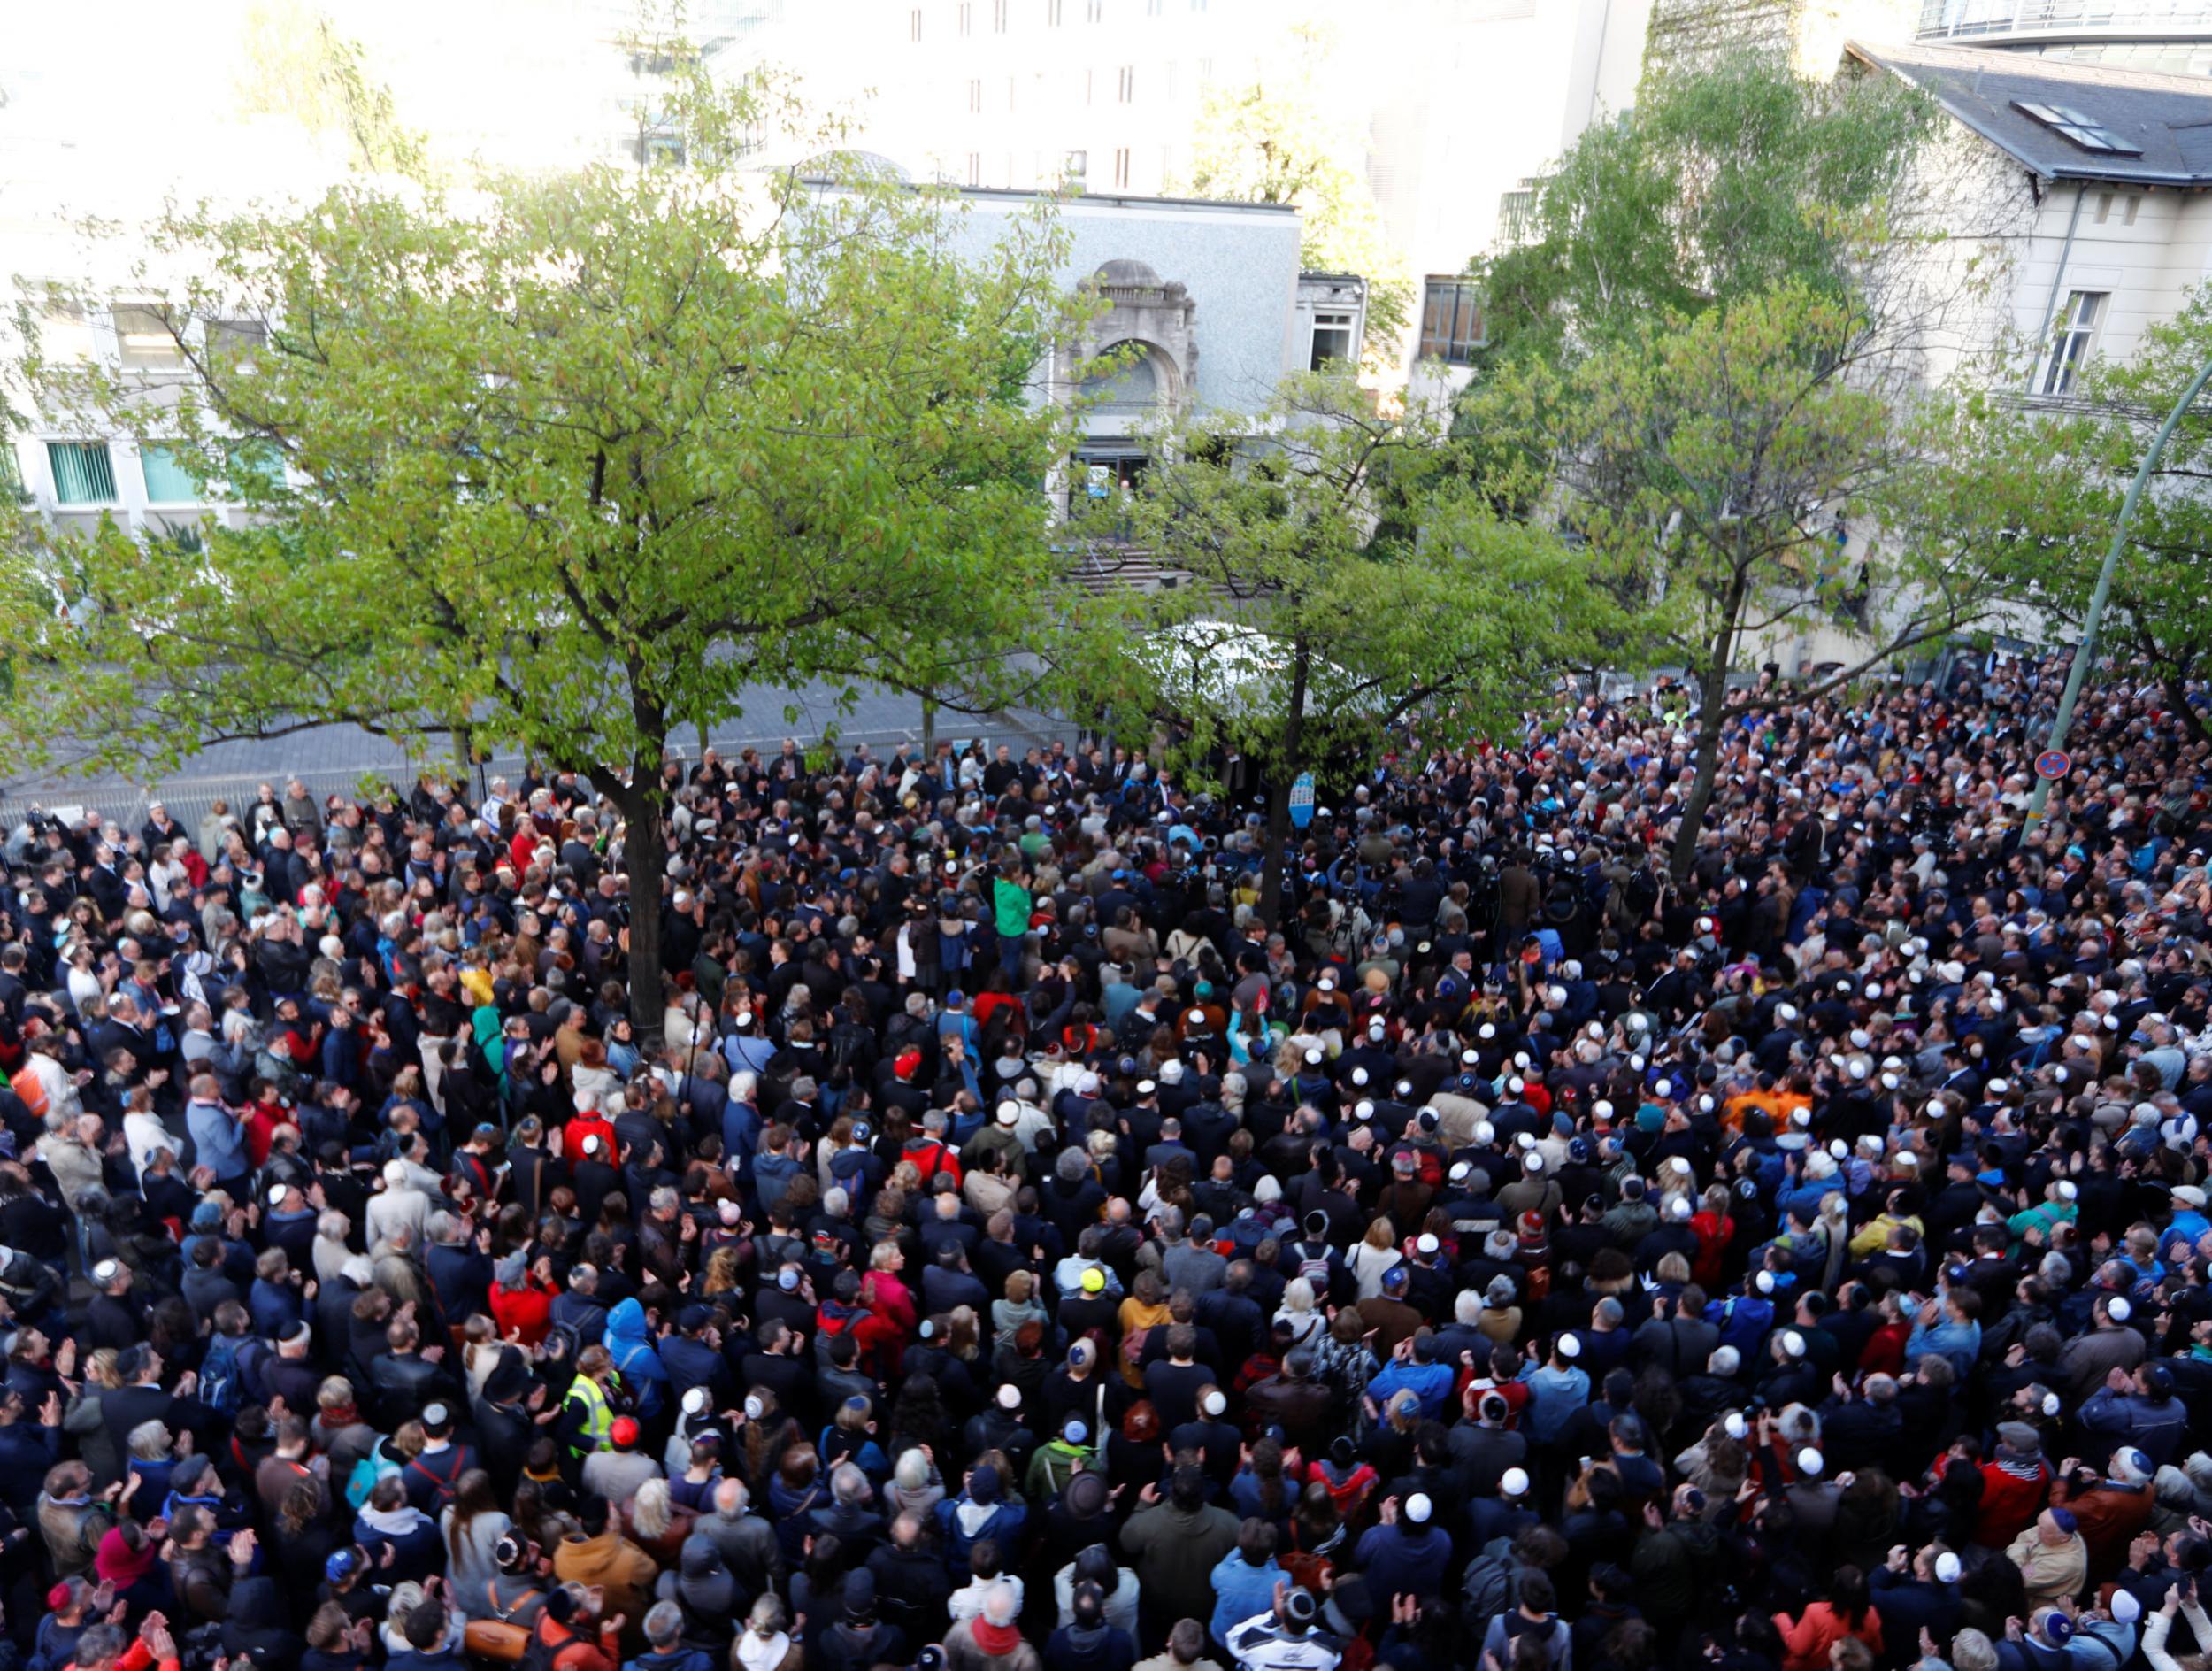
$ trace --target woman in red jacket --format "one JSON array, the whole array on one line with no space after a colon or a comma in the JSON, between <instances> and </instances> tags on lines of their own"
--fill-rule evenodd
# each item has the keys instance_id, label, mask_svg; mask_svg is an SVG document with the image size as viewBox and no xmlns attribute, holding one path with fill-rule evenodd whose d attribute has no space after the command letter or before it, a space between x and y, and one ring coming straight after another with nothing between
<instances>
[{"instance_id":1,"label":"woman in red jacket","mask_svg":"<svg viewBox=\"0 0 2212 1671\"><path fill-rule=\"evenodd\" d=\"M1773 1615L1773 1622L1782 1636L1786 1652L1783 1671L1829 1671L1832 1649L1847 1636L1863 1644L1878 1661L1884 1652L1879 1616L1870 1602L1867 1583L1858 1568L1847 1565L1839 1569L1831 1583L1828 1600L1809 1604L1794 1622L1785 1613Z\"/></svg>"},{"instance_id":2,"label":"woman in red jacket","mask_svg":"<svg viewBox=\"0 0 2212 1671\"><path fill-rule=\"evenodd\" d=\"M528 1272L519 1253L503 1259L495 1270L495 1281L489 1290L490 1309L501 1339L513 1339L525 1347L535 1347L544 1340L549 1328L549 1305L557 1291L550 1278L550 1261L541 1258L537 1272Z\"/></svg>"}]
</instances>

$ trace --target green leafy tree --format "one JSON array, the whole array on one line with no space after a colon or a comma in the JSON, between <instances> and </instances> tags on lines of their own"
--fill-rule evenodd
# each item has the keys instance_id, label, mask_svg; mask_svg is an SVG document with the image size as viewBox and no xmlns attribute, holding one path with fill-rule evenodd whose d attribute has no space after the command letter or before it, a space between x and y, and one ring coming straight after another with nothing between
<instances>
[{"instance_id":1,"label":"green leafy tree","mask_svg":"<svg viewBox=\"0 0 2212 1671\"><path fill-rule=\"evenodd\" d=\"M625 820L632 999L641 1035L658 1036L665 744L739 714L747 687L871 678L987 705L1052 571L1042 480L1065 444L1056 413L1010 397L1008 366L1061 327L1057 229L1043 216L1022 222L980 263L951 253L945 199L876 182L609 167L549 182L496 181L467 194L349 183L299 213L173 212L156 231L157 270L191 275L156 295L189 374L154 391L131 373L33 360L23 370L43 403L174 449L187 469L249 512L243 527L210 520L197 555L134 541L110 523L85 540L29 527L17 559L67 575L91 611L81 629L28 624L43 671L0 710L0 733L29 758L77 738L96 766L162 765L219 737L278 735L339 720L406 735L459 731L585 772ZM765 95L695 90L685 132L708 146L763 121Z\"/></svg>"},{"instance_id":2,"label":"green leafy tree","mask_svg":"<svg viewBox=\"0 0 2212 1671\"><path fill-rule=\"evenodd\" d=\"M2039 619L2079 631L2125 495L2159 426L2212 353L2212 290L2200 288L2175 317L2147 330L2132 358L2091 363L2064 410L2024 409L2015 402L1980 402L1958 415L1985 481L1962 497L1954 514L1983 527L2006 587ZM2204 487L2212 475L2212 415L2201 398L2171 435L2134 514L2099 631L2102 651L2158 681L2170 707L2198 742L2212 742L2204 715L2187 700L2188 689L2212 673L2212 506Z\"/></svg>"},{"instance_id":3,"label":"green leafy tree","mask_svg":"<svg viewBox=\"0 0 2212 1671\"><path fill-rule=\"evenodd\" d=\"M1942 183L1911 175L1941 117L1934 102L1891 76L1844 76L1821 82L1796 75L1782 58L1747 50L1646 81L1632 112L1586 130L1544 183L1529 238L1474 266L1484 285L1489 358L1567 358L1636 333L1655 318L1690 314L1796 283L1818 296L1859 298L1913 246L1891 235L1898 217Z\"/></svg>"},{"instance_id":4,"label":"green leafy tree","mask_svg":"<svg viewBox=\"0 0 2212 1671\"><path fill-rule=\"evenodd\" d=\"M1848 302L1794 281L1603 345L1564 369L1540 360L1499 370L1479 408L1486 426L1516 435L1538 473L1525 492L1548 494L1558 516L1584 539L1598 580L1628 611L1628 628L1611 646L1628 662L1678 664L1699 693L1694 769L1670 859L1677 880L1687 877L1714 791L1724 733L1737 719L1848 685L1891 657L1970 625L1992 601L1985 544L1947 519L1967 488L1973 463L1954 448L1939 406L1924 405L1888 376L1871 323ZM1863 648L1848 665L1809 686L1732 690L1739 674L1773 634L1821 620L1847 623ZM1836 533L1846 511L1883 527L1893 543L1846 564Z\"/></svg>"},{"instance_id":5,"label":"green leafy tree","mask_svg":"<svg viewBox=\"0 0 2212 1671\"><path fill-rule=\"evenodd\" d=\"M1346 372L1293 375L1267 410L1249 419L1205 413L1163 440L1133 500L1110 512L1130 537L1181 570L1189 584L1137 601L1120 628L1118 665L1088 672L1119 678L1099 705L1168 735L1174 761L1191 767L1231 752L1249 762L1270 793L1262 906L1271 924L1279 908L1292 782L1301 773L1354 770L1387 746L1393 724L1420 710L1444 711L1464 730L1509 727L1562 667L1584 659L1611 605L1586 583L1586 566L1545 529L1500 520L1445 467L1447 416L1436 410L1381 411Z\"/></svg>"},{"instance_id":6,"label":"green leafy tree","mask_svg":"<svg viewBox=\"0 0 2212 1671\"><path fill-rule=\"evenodd\" d=\"M1414 287L1403 255L1392 245L1363 168L1363 138L1337 114L1344 102L1329 96L1332 39L1325 27L1303 23L1291 31L1291 49L1283 60L1249 83L1210 86L1202 102L1189 170L1180 188L1194 196L1297 205L1302 212L1302 261L1309 270L1356 273L1368 281L1366 341L1371 370L1394 364L1398 343L1410 319Z\"/></svg>"}]
</instances>

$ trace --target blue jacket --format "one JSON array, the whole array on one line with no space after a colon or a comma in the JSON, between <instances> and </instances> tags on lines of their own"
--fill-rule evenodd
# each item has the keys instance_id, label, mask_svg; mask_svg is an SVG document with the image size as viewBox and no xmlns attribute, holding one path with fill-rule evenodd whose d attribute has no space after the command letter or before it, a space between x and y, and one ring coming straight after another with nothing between
<instances>
[{"instance_id":1,"label":"blue jacket","mask_svg":"<svg viewBox=\"0 0 2212 1671\"><path fill-rule=\"evenodd\" d=\"M1233 1550L1214 1567L1210 1580L1216 1600L1208 1626L1214 1642L1225 1646L1228 1631L1257 1613L1270 1612L1273 1606L1273 1586L1279 1582L1287 1582L1287 1575L1272 1557L1258 1568L1249 1565L1240 1552Z\"/></svg>"},{"instance_id":2,"label":"blue jacket","mask_svg":"<svg viewBox=\"0 0 2212 1671\"><path fill-rule=\"evenodd\" d=\"M1449 1397L1455 1376L1448 1364L1434 1363L1425 1365L1407 1361L1392 1363L1369 1382L1367 1394L1381 1407L1400 1390L1410 1390L1418 1398L1421 1417L1432 1420L1440 1418ZM1251 1615L1243 1613L1235 1622ZM1587 1377L1584 1375L1586 1399Z\"/></svg>"},{"instance_id":3,"label":"blue jacket","mask_svg":"<svg viewBox=\"0 0 2212 1671\"><path fill-rule=\"evenodd\" d=\"M1962 1377L1970 1373L1978 1356L1982 1332L1978 1321L1961 1324L1941 1320L1932 1326L1916 1325L1909 1336L1905 1349L1908 1366L1921 1355L1932 1353L1947 1359Z\"/></svg>"},{"instance_id":4,"label":"blue jacket","mask_svg":"<svg viewBox=\"0 0 2212 1671\"><path fill-rule=\"evenodd\" d=\"M1528 1368L1519 1379L1530 1386L1532 1394L1527 1413L1530 1434L1541 1444L1556 1440L1577 1411L1588 1405L1590 1383L1588 1374L1578 1368L1561 1371L1548 1365Z\"/></svg>"},{"instance_id":5,"label":"blue jacket","mask_svg":"<svg viewBox=\"0 0 2212 1671\"><path fill-rule=\"evenodd\" d=\"M2131 1444L2147 1453L2154 1465L2162 1466L2172 1460L2186 1436L2189 1417L2181 1398L2172 1397L2159 1404L2134 1393L2118 1394L2108 1387L2099 1387L2080 1407L2078 1419L2083 1429L2104 1441L2108 1449Z\"/></svg>"},{"instance_id":6,"label":"blue jacket","mask_svg":"<svg viewBox=\"0 0 2212 1671\"><path fill-rule=\"evenodd\" d=\"M199 1164L210 1167L218 1181L243 1177L252 1169L238 1123L224 1105L195 1101L187 1105L187 1123Z\"/></svg>"},{"instance_id":7,"label":"blue jacket","mask_svg":"<svg viewBox=\"0 0 2212 1671\"><path fill-rule=\"evenodd\" d=\"M661 1359L640 1301L629 1297L617 1304L609 1313L603 1342L626 1389L635 1401L640 1420L650 1420L664 1405L670 1376Z\"/></svg>"}]
</instances>

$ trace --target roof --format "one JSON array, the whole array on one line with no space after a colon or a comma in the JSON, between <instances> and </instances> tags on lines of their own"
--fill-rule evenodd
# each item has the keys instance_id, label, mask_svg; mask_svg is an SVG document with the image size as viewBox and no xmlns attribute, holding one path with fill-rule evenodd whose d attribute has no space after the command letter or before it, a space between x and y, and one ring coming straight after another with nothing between
<instances>
[{"instance_id":1,"label":"roof","mask_svg":"<svg viewBox=\"0 0 2212 1671\"><path fill-rule=\"evenodd\" d=\"M1846 48L1850 55L1930 91L1954 118L2046 179L2065 179L2188 187L2212 187L2212 78L2117 68L2017 52L1930 43L1879 47L1854 42ZM2086 119L2088 143L2069 136L2071 122L2040 119L2022 106L2039 106L2061 117Z\"/></svg>"}]
</instances>

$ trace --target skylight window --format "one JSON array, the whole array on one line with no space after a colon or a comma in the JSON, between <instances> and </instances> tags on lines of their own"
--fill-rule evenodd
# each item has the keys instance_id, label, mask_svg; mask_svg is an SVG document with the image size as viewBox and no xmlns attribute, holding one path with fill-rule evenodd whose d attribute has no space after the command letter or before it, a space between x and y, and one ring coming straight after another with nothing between
<instances>
[{"instance_id":1,"label":"skylight window","mask_svg":"<svg viewBox=\"0 0 2212 1671\"><path fill-rule=\"evenodd\" d=\"M2101 155L2135 157L2142 155L2141 149L2124 141L2091 118L2071 108L2020 100L2014 107L2032 119L2053 129L2085 150Z\"/></svg>"}]
</instances>

